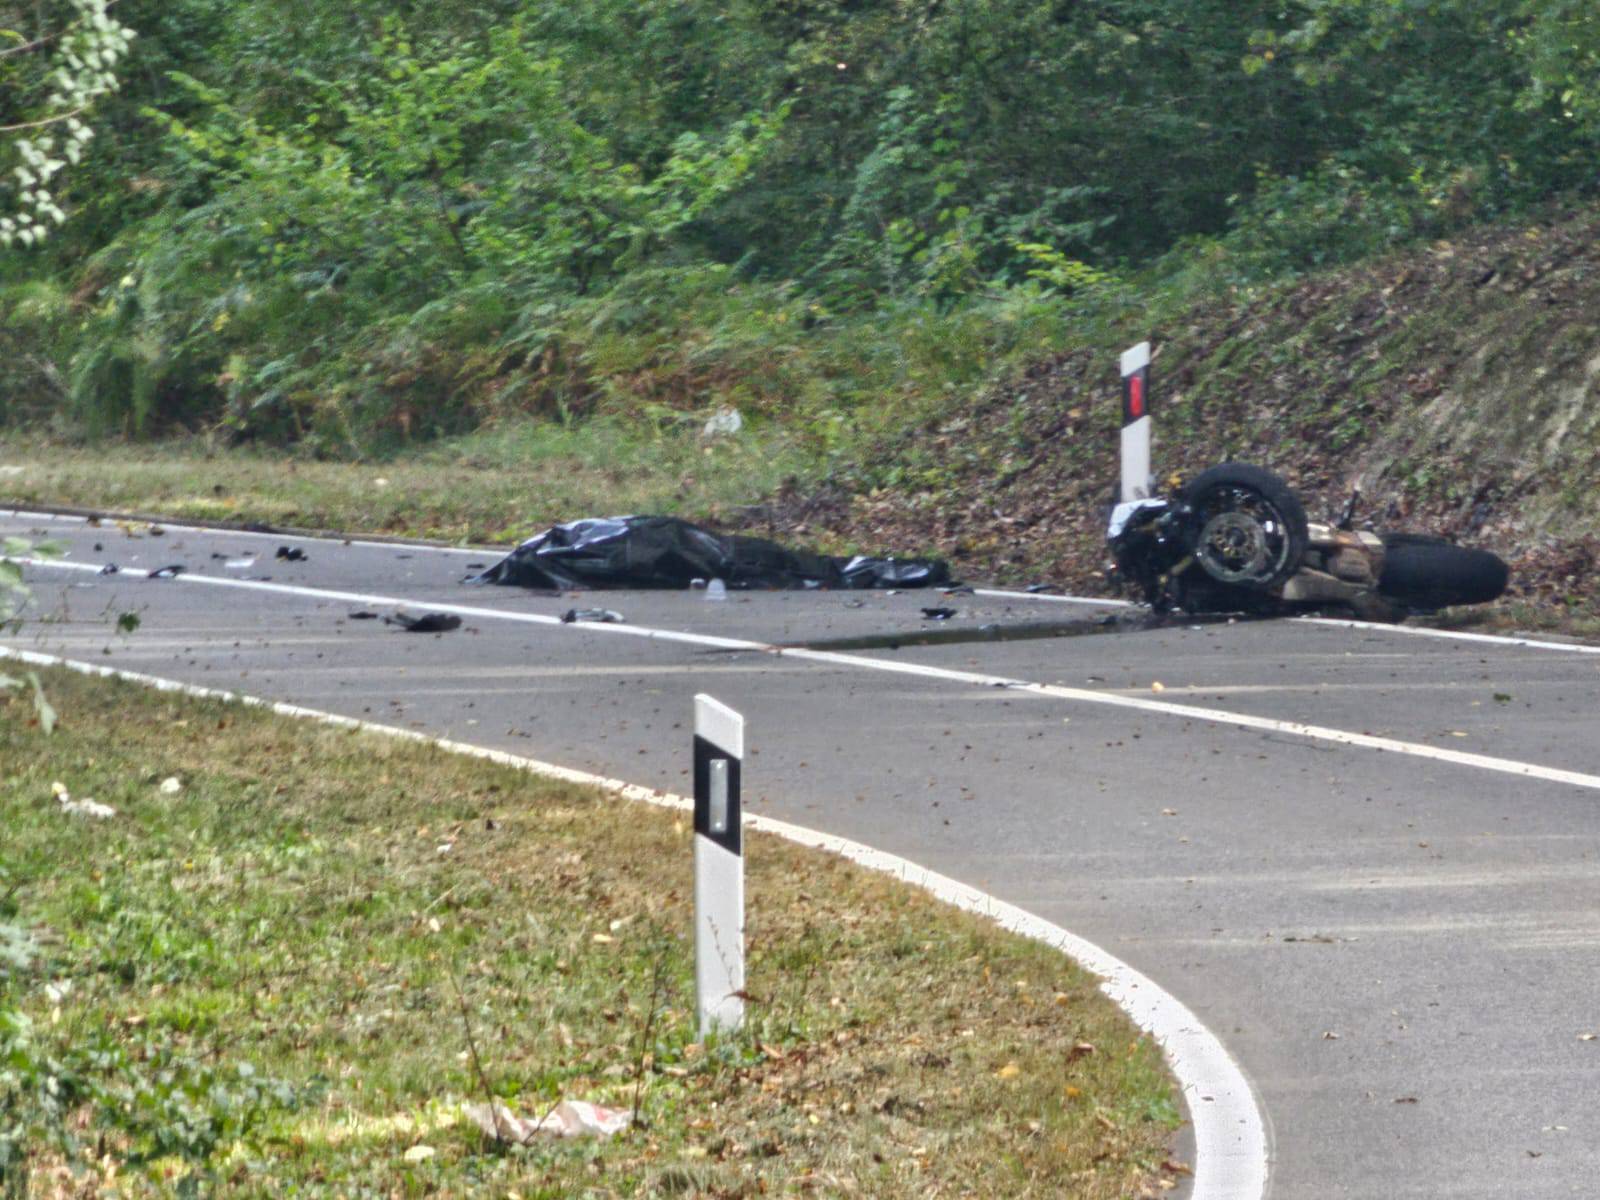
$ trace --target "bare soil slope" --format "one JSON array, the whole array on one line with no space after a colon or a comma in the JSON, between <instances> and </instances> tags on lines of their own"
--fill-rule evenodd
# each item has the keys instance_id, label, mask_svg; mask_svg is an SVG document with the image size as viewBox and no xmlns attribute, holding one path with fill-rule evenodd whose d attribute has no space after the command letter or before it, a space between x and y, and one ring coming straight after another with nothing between
<instances>
[{"instance_id":1,"label":"bare soil slope","mask_svg":"<svg viewBox=\"0 0 1600 1200\"><path fill-rule=\"evenodd\" d=\"M1532 225L1496 228L1349 269L1247 292L1147 331L1155 346L1156 466L1162 477L1186 474L1227 458L1259 462L1285 475L1300 491L1313 518L1338 510L1354 485L1362 487L1364 520L1376 527L1425 530L1494 549L1513 563L1513 593L1501 612L1520 621L1578 625L1600 617L1592 576L1600 555L1600 315L1600 211L1568 209ZM922 546L950 556L969 575L1018 583L1044 580L1082 590L1104 590L1103 518L1116 486L1117 346L1108 345L1048 359L880 451L856 479L813 490L789 489L759 520L798 536L831 536L866 545Z\"/></svg>"}]
</instances>

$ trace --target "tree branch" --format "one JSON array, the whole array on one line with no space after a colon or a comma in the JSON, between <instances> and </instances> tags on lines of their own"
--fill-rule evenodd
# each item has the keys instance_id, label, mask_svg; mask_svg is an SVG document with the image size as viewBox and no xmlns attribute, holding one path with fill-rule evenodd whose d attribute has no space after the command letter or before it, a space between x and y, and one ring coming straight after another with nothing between
<instances>
[{"instance_id":1,"label":"tree branch","mask_svg":"<svg viewBox=\"0 0 1600 1200\"><path fill-rule=\"evenodd\" d=\"M46 127L66 121L87 111L87 106L81 106L70 111L36 121L6 126L0 126L0 133L8 133Z\"/></svg>"},{"instance_id":2,"label":"tree branch","mask_svg":"<svg viewBox=\"0 0 1600 1200\"><path fill-rule=\"evenodd\" d=\"M28 52L48 44L67 35L82 24L81 19L72 22L60 30L53 33L44 35L32 41L0 51L0 59ZM114 7L121 0L107 0L106 8Z\"/></svg>"}]
</instances>

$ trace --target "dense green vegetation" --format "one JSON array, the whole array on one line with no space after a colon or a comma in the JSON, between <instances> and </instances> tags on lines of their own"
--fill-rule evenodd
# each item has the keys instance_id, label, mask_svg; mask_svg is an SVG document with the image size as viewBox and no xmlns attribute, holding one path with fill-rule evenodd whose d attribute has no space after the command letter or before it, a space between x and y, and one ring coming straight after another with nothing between
<instances>
[{"instance_id":1,"label":"dense green vegetation","mask_svg":"<svg viewBox=\"0 0 1600 1200\"><path fill-rule=\"evenodd\" d=\"M1577 0L1300 0L1270 6L1206 0L788 0L765 4L695 0L411 0L120 0L115 19L137 32L117 94L99 100L92 148L56 189L67 222L44 242L0 253L0 419L93 434L205 429L344 457L524 414L578 422L598 410L670 423L725 403L795 424L821 454L865 417L889 421L983 379L998 365L1069 344L1071 326L1117 320L1179 292L1231 287L1364 254L1593 185L1600 140L1600 18ZM35 116L47 58L25 45L72 15L69 3L1 3L0 127ZM0 213L16 208L23 185L10 173L0 185ZM0 169L12 172L16 135L0 135Z\"/></svg>"}]
</instances>

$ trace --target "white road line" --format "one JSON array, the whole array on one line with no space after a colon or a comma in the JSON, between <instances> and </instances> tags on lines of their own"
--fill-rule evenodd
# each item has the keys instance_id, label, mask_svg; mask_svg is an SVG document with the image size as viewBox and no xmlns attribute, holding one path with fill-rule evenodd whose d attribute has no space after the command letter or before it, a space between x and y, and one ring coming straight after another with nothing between
<instances>
[{"instance_id":1,"label":"white road line","mask_svg":"<svg viewBox=\"0 0 1600 1200\"><path fill-rule=\"evenodd\" d=\"M905 859L850 840L749 813L744 818L753 829L840 856L924 890L953 907L988 918L1001 927L1058 949L1100 978L1103 992L1159 1044L1184 1094L1196 1143L1193 1200L1256 1200L1265 1195L1268 1157L1265 1121L1246 1076L1219 1039L1184 1004L1146 976L1097 945L1016 906ZM92 676L115 678L169 692L263 708L282 715L440 747L451 752L484 759L544 777L597 787L624 799L679 809L693 808L690 799L484 747L307 708L38 653L0 647L0 658L37 666L57 666Z\"/></svg>"},{"instance_id":2,"label":"white road line","mask_svg":"<svg viewBox=\"0 0 1600 1200\"><path fill-rule=\"evenodd\" d=\"M1497 635L1341 619L1306 616L1292 618L1296 623L1365 630L1389 634L1461 641L1518 648L1600 655L1600 645L1561 642L1507 635ZM426 551L473 556L509 552L508 547L450 547L403 541L382 542L305 534L269 533L162 522L163 528L197 533L247 537L387 549L409 546ZM1120 599L1026 592L1007 589L975 588L976 596L1100 607L1141 607L1136 603ZM76 515L0 508L0 515L32 520L55 520L86 525L88 518ZM109 517L101 520L121 520Z\"/></svg>"},{"instance_id":3,"label":"white road line","mask_svg":"<svg viewBox=\"0 0 1600 1200\"><path fill-rule=\"evenodd\" d=\"M317 535L280 532L265 532L216 526L196 525L161 520L153 523L168 531L215 535L225 538L245 537L276 541L358 546L388 550L413 548L427 551L480 557L497 552L495 548L450 547L401 540L385 541L340 538ZM71 524L88 525L89 518L78 514L56 513L0 508L0 516L35 521L59 521ZM101 525L114 528L120 523L141 524L143 519L132 519L108 514L97 519ZM499 553L509 552L500 548Z\"/></svg>"},{"instance_id":4,"label":"white road line","mask_svg":"<svg viewBox=\"0 0 1600 1200\"><path fill-rule=\"evenodd\" d=\"M1039 593L1001 589L975 588L974 594L988 597L1082 605L1098 607L1113 607L1117 608L1136 607L1132 602L1118 599L1081 597L1072 595Z\"/></svg>"},{"instance_id":5,"label":"white road line","mask_svg":"<svg viewBox=\"0 0 1600 1200\"><path fill-rule=\"evenodd\" d=\"M1301 617L1294 619L1299 623L1406 635L1539 650L1550 650L1592 655L1600 655L1600 645L1551 641L1505 635L1495 635L1420 627L1402 626L1333 618Z\"/></svg>"},{"instance_id":6,"label":"white road line","mask_svg":"<svg viewBox=\"0 0 1600 1200\"><path fill-rule=\"evenodd\" d=\"M576 624L571 627L582 632L633 637L726 650L759 651L801 661L998 688L1080 703L1113 707L1374 750L1600 791L1600 776L1380 736L1205 707L1178 704L1122 694L1041 683L1008 677L840 652L776 647L765 643L626 624ZM420 607L397 597L183 573L170 581L175 584L189 583L380 606ZM427 609L480 619L501 620L549 626L563 624L556 616L444 603L427 603ZM98 572L94 564L25 558L14 560L36 567ZM140 568L124 568L120 574L145 577L150 573Z\"/></svg>"}]
</instances>

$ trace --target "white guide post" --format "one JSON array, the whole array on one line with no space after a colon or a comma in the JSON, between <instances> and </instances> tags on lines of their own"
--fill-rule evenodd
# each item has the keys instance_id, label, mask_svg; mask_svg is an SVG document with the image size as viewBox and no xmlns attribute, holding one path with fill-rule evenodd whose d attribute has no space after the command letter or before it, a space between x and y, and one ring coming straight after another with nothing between
<instances>
[{"instance_id":1,"label":"white guide post","mask_svg":"<svg viewBox=\"0 0 1600 1200\"><path fill-rule=\"evenodd\" d=\"M1120 501L1125 502L1148 498L1152 493L1151 450L1152 429L1149 389L1150 343L1146 340L1121 354L1121 372L1123 387L1123 415L1121 433L1121 484Z\"/></svg>"},{"instance_id":2,"label":"white guide post","mask_svg":"<svg viewBox=\"0 0 1600 1200\"><path fill-rule=\"evenodd\" d=\"M709 696L702 694L695 696L694 770L695 968L699 1034L703 1037L713 1031L725 1034L737 1032L742 1026L744 1011L745 963L744 877L742 852L741 773L744 750L744 717Z\"/></svg>"}]
</instances>

